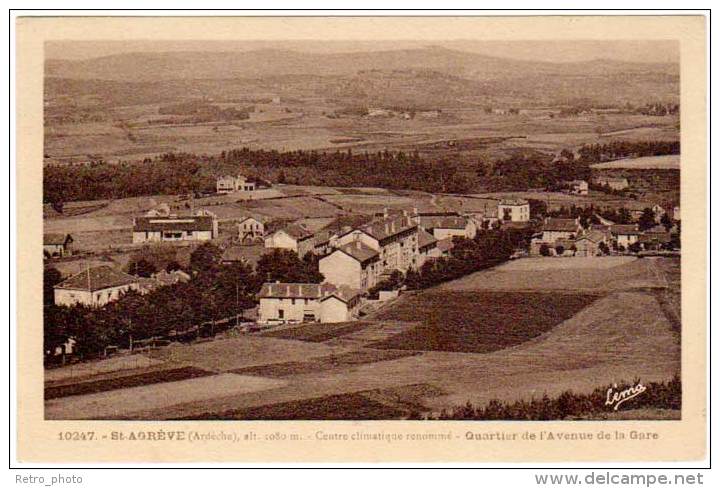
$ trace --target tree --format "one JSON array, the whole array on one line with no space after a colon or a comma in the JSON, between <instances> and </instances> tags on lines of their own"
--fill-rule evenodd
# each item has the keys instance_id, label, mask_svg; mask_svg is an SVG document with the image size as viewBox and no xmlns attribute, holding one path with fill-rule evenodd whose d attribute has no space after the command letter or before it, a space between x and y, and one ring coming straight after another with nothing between
<instances>
[{"instance_id":1,"label":"tree","mask_svg":"<svg viewBox=\"0 0 720 488\"><path fill-rule=\"evenodd\" d=\"M128 263L127 270L128 273L141 277L150 277L158 271L155 266L151 263L145 259L142 258L137 261L131 261Z\"/></svg>"},{"instance_id":2,"label":"tree","mask_svg":"<svg viewBox=\"0 0 720 488\"><path fill-rule=\"evenodd\" d=\"M638 221L639 229L644 231L655 226L656 222L655 214L651 208L645 208L642 213Z\"/></svg>"},{"instance_id":3,"label":"tree","mask_svg":"<svg viewBox=\"0 0 720 488\"><path fill-rule=\"evenodd\" d=\"M641 250L641 246L640 243L636 242L634 242L628 246L628 249L630 252L637 253Z\"/></svg>"},{"instance_id":4,"label":"tree","mask_svg":"<svg viewBox=\"0 0 720 488\"><path fill-rule=\"evenodd\" d=\"M300 260L295 252L284 249L273 249L272 251L262 255L256 266L256 272L259 278L265 282L270 281L275 281L295 283L321 283L324 278L317 268L317 264ZM309 257L310 261L315 261L315 260Z\"/></svg>"},{"instance_id":5,"label":"tree","mask_svg":"<svg viewBox=\"0 0 720 488\"><path fill-rule=\"evenodd\" d=\"M54 286L62 281L62 274L55 268L51 266L44 268L43 279L43 303L46 305L52 305L54 302Z\"/></svg>"},{"instance_id":6,"label":"tree","mask_svg":"<svg viewBox=\"0 0 720 488\"><path fill-rule=\"evenodd\" d=\"M550 249L548 245L544 243L540 245L539 251L541 255L546 257L550 256Z\"/></svg>"},{"instance_id":7,"label":"tree","mask_svg":"<svg viewBox=\"0 0 720 488\"><path fill-rule=\"evenodd\" d=\"M605 242L600 242L599 246L598 246L600 251L604 254L606 255L609 254L610 250L608 246Z\"/></svg>"},{"instance_id":8,"label":"tree","mask_svg":"<svg viewBox=\"0 0 720 488\"><path fill-rule=\"evenodd\" d=\"M661 224L669 231L673 226L674 225L672 220L667 213L664 213L661 218Z\"/></svg>"},{"instance_id":9,"label":"tree","mask_svg":"<svg viewBox=\"0 0 720 488\"><path fill-rule=\"evenodd\" d=\"M555 247L556 255L560 256L564 254L565 250L564 246L560 245L558 245Z\"/></svg>"},{"instance_id":10,"label":"tree","mask_svg":"<svg viewBox=\"0 0 720 488\"><path fill-rule=\"evenodd\" d=\"M202 244L191 253L190 260L190 270L195 273L206 272L213 270L219 265L222 257L222 251L219 247L209 242L207 242Z\"/></svg>"}]
</instances>

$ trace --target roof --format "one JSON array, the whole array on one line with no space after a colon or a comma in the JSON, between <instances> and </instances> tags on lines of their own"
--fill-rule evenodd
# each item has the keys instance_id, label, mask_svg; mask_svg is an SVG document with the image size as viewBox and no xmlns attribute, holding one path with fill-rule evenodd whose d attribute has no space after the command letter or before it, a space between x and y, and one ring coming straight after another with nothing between
<instances>
[{"instance_id":1,"label":"roof","mask_svg":"<svg viewBox=\"0 0 720 488\"><path fill-rule=\"evenodd\" d=\"M437 248L442 252L450 251L450 250L454 248L454 244L452 238L445 238L447 239L442 239L437 242Z\"/></svg>"},{"instance_id":2,"label":"roof","mask_svg":"<svg viewBox=\"0 0 720 488\"><path fill-rule=\"evenodd\" d=\"M422 249L437 243L438 241L434 236L423 229L418 229L418 248Z\"/></svg>"},{"instance_id":3,"label":"roof","mask_svg":"<svg viewBox=\"0 0 720 488\"><path fill-rule=\"evenodd\" d=\"M313 237L313 233L309 230L300 224L291 224L275 232L283 231L295 240L300 241Z\"/></svg>"},{"instance_id":4,"label":"roof","mask_svg":"<svg viewBox=\"0 0 720 488\"><path fill-rule=\"evenodd\" d=\"M367 246L358 240L359 241L351 242L335 249L346 254L363 264L379 256L377 251Z\"/></svg>"},{"instance_id":5,"label":"roof","mask_svg":"<svg viewBox=\"0 0 720 488\"><path fill-rule=\"evenodd\" d=\"M318 284L304 283L264 283L258 295L259 298L299 298L318 299L335 292L339 289L334 285L327 283Z\"/></svg>"},{"instance_id":6,"label":"roof","mask_svg":"<svg viewBox=\"0 0 720 488\"><path fill-rule=\"evenodd\" d=\"M344 285L339 285L335 291L331 292L323 297L321 301L334 297L346 303L362 295L363 295L363 291Z\"/></svg>"},{"instance_id":7,"label":"roof","mask_svg":"<svg viewBox=\"0 0 720 488\"><path fill-rule=\"evenodd\" d=\"M665 227L665 226L661 224L657 224L659 225L656 225L651 228L645 230L645 234L665 234L669 232Z\"/></svg>"},{"instance_id":8,"label":"roof","mask_svg":"<svg viewBox=\"0 0 720 488\"><path fill-rule=\"evenodd\" d=\"M508 206L520 206L529 205L529 203L526 199L502 199L499 203L499 205Z\"/></svg>"},{"instance_id":9,"label":"roof","mask_svg":"<svg viewBox=\"0 0 720 488\"><path fill-rule=\"evenodd\" d=\"M325 229L318 231L315 235L315 247L329 243L332 238L338 234L334 231Z\"/></svg>"},{"instance_id":10,"label":"roof","mask_svg":"<svg viewBox=\"0 0 720 488\"><path fill-rule=\"evenodd\" d=\"M376 220L358 228L358 229L379 241L381 241L411 229L417 227L417 224L407 217L403 215Z\"/></svg>"},{"instance_id":11,"label":"roof","mask_svg":"<svg viewBox=\"0 0 720 488\"><path fill-rule=\"evenodd\" d=\"M576 239L578 241L584 239L590 240L591 241L597 243L604 241L606 236L604 232L596 230L593 230L581 236Z\"/></svg>"},{"instance_id":12,"label":"roof","mask_svg":"<svg viewBox=\"0 0 720 488\"><path fill-rule=\"evenodd\" d=\"M575 219L553 218L548 218L543 225L543 231L554 231L575 232L579 229L579 225Z\"/></svg>"},{"instance_id":13,"label":"roof","mask_svg":"<svg viewBox=\"0 0 720 488\"><path fill-rule=\"evenodd\" d=\"M161 270L161 271L152 275L152 279L159 283L163 285L171 285L180 282L186 282L190 280L190 275L181 270L176 270L169 272L165 270Z\"/></svg>"},{"instance_id":14,"label":"roof","mask_svg":"<svg viewBox=\"0 0 720 488\"><path fill-rule=\"evenodd\" d=\"M640 234L636 224L615 224L610 226L609 227L611 233L617 235L631 235Z\"/></svg>"},{"instance_id":15,"label":"roof","mask_svg":"<svg viewBox=\"0 0 720 488\"><path fill-rule=\"evenodd\" d=\"M69 234L53 233L43 234L43 245L63 245L69 240L71 243L73 239Z\"/></svg>"},{"instance_id":16,"label":"roof","mask_svg":"<svg viewBox=\"0 0 720 488\"><path fill-rule=\"evenodd\" d=\"M244 217L238 221L238 224L242 224L244 222L248 220L253 220L264 225L265 221L262 217L248 216L246 216Z\"/></svg>"},{"instance_id":17,"label":"roof","mask_svg":"<svg viewBox=\"0 0 720 488\"><path fill-rule=\"evenodd\" d=\"M173 230L174 231L212 231L214 219L212 216L160 216L156 217L137 217L132 231L139 232L153 232Z\"/></svg>"},{"instance_id":18,"label":"roof","mask_svg":"<svg viewBox=\"0 0 720 488\"><path fill-rule=\"evenodd\" d=\"M464 230L466 227L468 222L465 217L453 216L420 216L418 219L419 225L428 229L442 228L447 229L460 229Z\"/></svg>"},{"instance_id":19,"label":"roof","mask_svg":"<svg viewBox=\"0 0 720 488\"><path fill-rule=\"evenodd\" d=\"M138 282L137 278L133 276L115 269L106 265L87 269L70 277L59 284L55 285L55 288L62 289L93 291L133 284Z\"/></svg>"}]
</instances>

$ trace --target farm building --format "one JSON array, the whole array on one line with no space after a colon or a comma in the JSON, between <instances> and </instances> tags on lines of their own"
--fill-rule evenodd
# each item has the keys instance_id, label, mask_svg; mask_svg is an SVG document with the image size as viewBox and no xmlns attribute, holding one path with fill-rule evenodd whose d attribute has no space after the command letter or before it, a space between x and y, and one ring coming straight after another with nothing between
<instances>
[{"instance_id":1,"label":"farm building","mask_svg":"<svg viewBox=\"0 0 720 488\"><path fill-rule=\"evenodd\" d=\"M528 201L523 199L503 199L498 204L498 219L502 221L522 222L526 222L530 220L530 206Z\"/></svg>"},{"instance_id":2,"label":"farm building","mask_svg":"<svg viewBox=\"0 0 720 488\"><path fill-rule=\"evenodd\" d=\"M240 241L250 243L263 238L265 233L265 226L264 222L257 218L248 216L238 223L238 237Z\"/></svg>"},{"instance_id":3,"label":"farm building","mask_svg":"<svg viewBox=\"0 0 720 488\"><path fill-rule=\"evenodd\" d=\"M77 304L81 304L89 306L101 306L118 299L129 290L139 290L140 286L137 278L105 265L87 269L68 278L54 287L54 301L56 305L62 305L71 306Z\"/></svg>"},{"instance_id":4,"label":"farm building","mask_svg":"<svg viewBox=\"0 0 720 488\"><path fill-rule=\"evenodd\" d=\"M70 234L49 233L43 235L43 251L45 258L60 257L70 256L72 253L72 247L73 239Z\"/></svg>"},{"instance_id":5,"label":"farm building","mask_svg":"<svg viewBox=\"0 0 720 488\"><path fill-rule=\"evenodd\" d=\"M574 243L575 249L575 256L580 257L594 257L602 254L602 244L607 245L607 237L604 232L596 230L592 230L577 238Z\"/></svg>"},{"instance_id":6,"label":"farm building","mask_svg":"<svg viewBox=\"0 0 720 488\"><path fill-rule=\"evenodd\" d=\"M294 283L265 283L258 295L260 301L258 322L265 324L277 323L328 322L342 322L354 319L361 303L362 292L346 286L336 286L328 283L318 284Z\"/></svg>"},{"instance_id":7,"label":"farm building","mask_svg":"<svg viewBox=\"0 0 720 488\"><path fill-rule=\"evenodd\" d=\"M314 253L319 256L324 256L332 252L335 246L337 239L337 233L331 230L321 230L315 234L314 239Z\"/></svg>"},{"instance_id":8,"label":"farm building","mask_svg":"<svg viewBox=\"0 0 720 488\"><path fill-rule=\"evenodd\" d=\"M256 190L256 183L253 181L249 181L245 176L241 175L235 176L227 175L216 178L216 189L217 193L231 193L241 191L250 192Z\"/></svg>"},{"instance_id":9,"label":"farm building","mask_svg":"<svg viewBox=\"0 0 720 488\"><path fill-rule=\"evenodd\" d=\"M543 244L549 248L555 248L560 240L571 242L577 237L582 229L578 219L556 218L546 218L542 228L542 234L531 239L530 254L535 255L540 255Z\"/></svg>"},{"instance_id":10,"label":"farm building","mask_svg":"<svg viewBox=\"0 0 720 488\"><path fill-rule=\"evenodd\" d=\"M419 229L418 234L418 269L429 259L439 257L441 252L438 248L438 240L434 236L423 229Z\"/></svg>"},{"instance_id":11,"label":"farm building","mask_svg":"<svg viewBox=\"0 0 720 488\"><path fill-rule=\"evenodd\" d=\"M300 224L292 224L274 232L265 238L264 243L264 247L268 249L286 249L291 250L297 253L299 257L303 257L309 252L314 252L314 236L312 232Z\"/></svg>"},{"instance_id":12,"label":"farm building","mask_svg":"<svg viewBox=\"0 0 720 488\"><path fill-rule=\"evenodd\" d=\"M213 215L206 213L198 215L179 216L173 215L150 217L136 217L133 222L133 243L191 241L204 241L215 239L218 235L218 225L217 220Z\"/></svg>"},{"instance_id":13,"label":"farm building","mask_svg":"<svg viewBox=\"0 0 720 488\"><path fill-rule=\"evenodd\" d=\"M573 180L568 183L569 189L570 194L582 195L588 195L589 191L589 186L587 181L581 180Z\"/></svg>"}]
</instances>

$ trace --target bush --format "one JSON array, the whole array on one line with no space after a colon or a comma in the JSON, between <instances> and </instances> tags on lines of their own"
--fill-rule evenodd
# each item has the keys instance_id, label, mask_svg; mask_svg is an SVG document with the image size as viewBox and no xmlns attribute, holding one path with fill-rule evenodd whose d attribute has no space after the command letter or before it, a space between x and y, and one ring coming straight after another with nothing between
<instances>
[{"instance_id":1,"label":"bush","mask_svg":"<svg viewBox=\"0 0 720 488\"><path fill-rule=\"evenodd\" d=\"M541 255L546 257L550 256L550 249L548 245L543 243L540 247L539 250L539 251Z\"/></svg>"}]
</instances>

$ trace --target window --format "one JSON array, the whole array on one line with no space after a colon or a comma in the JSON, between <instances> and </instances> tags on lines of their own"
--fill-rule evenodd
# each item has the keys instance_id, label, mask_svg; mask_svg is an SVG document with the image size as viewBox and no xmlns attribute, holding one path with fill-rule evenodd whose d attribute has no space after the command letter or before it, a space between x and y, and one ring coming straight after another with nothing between
<instances>
[{"instance_id":1,"label":"window","mask_svg":"<svg viewBox=\"0 0 720 488\"><path fill-rule=\"evenodd\" d=\"M294 299L296 298L292 298L291 300L291 304L294 305L295 305L296 300Z\"/></svg>"},{"instance_id":2,"label":"window","mask_svg":"<svg viewBox=\"0 0 720 488\"><path fill-rule=\"evenodd\" d=\"M278 318L280 319L284 319L284 310L282 309L278 309Z\"/></svg>"}]
</instances>

